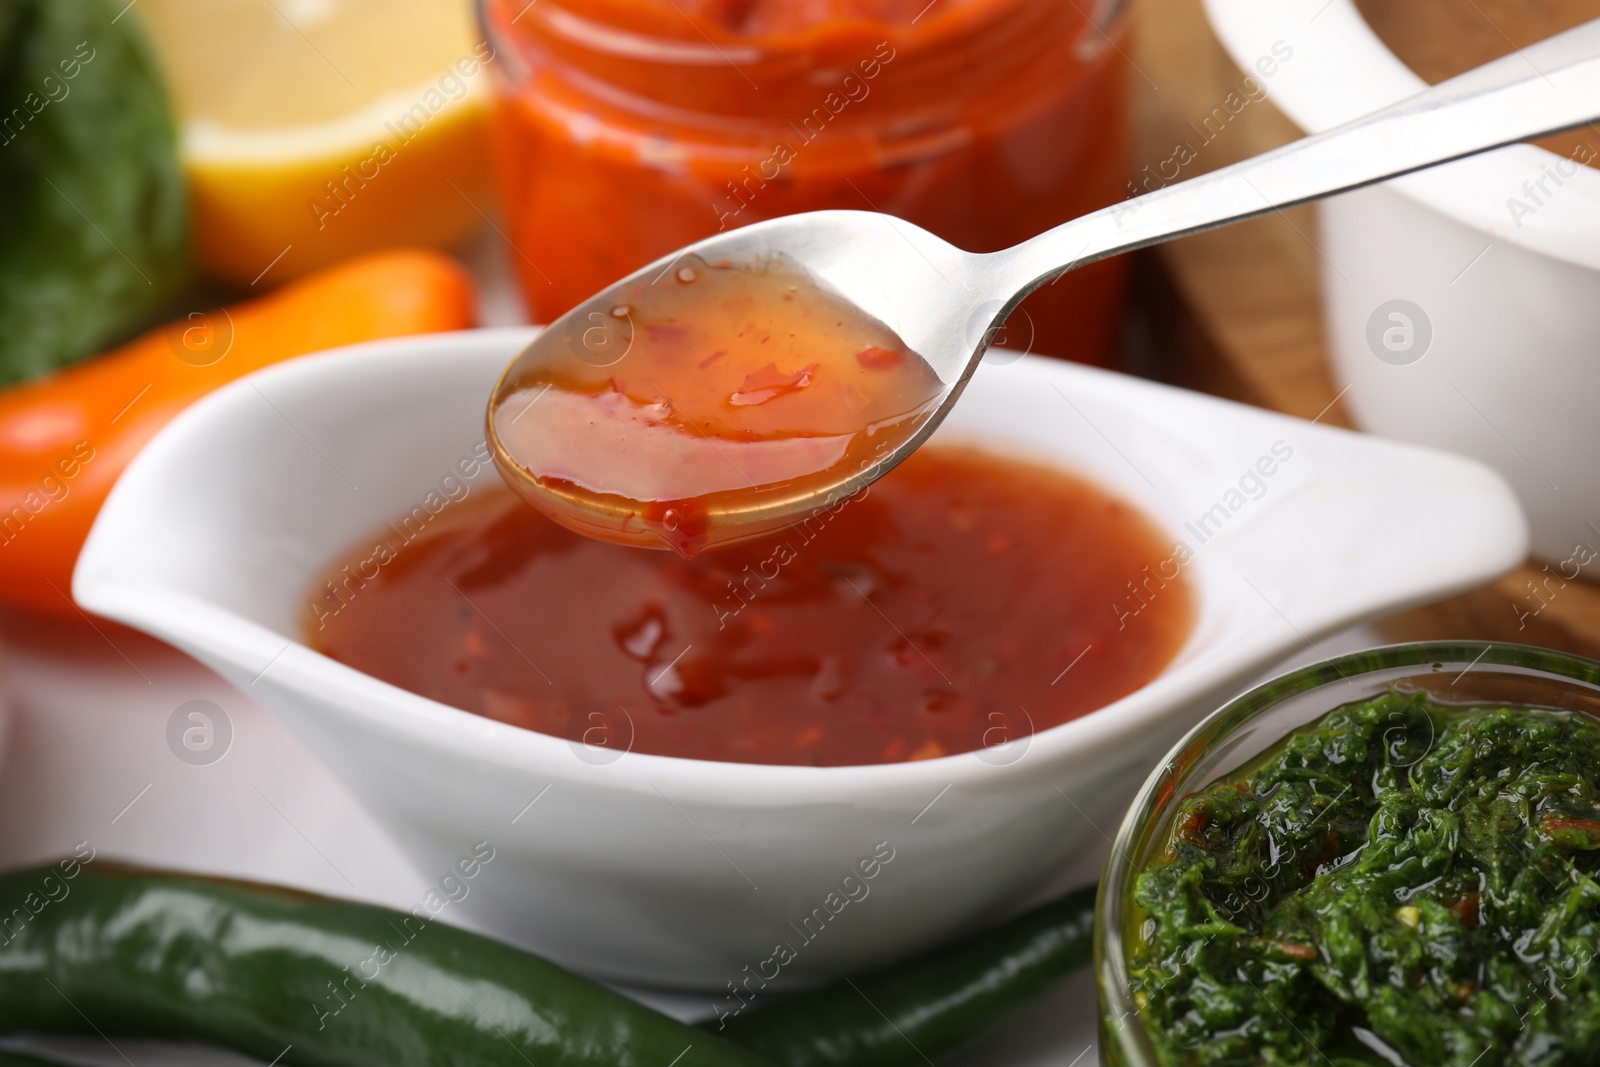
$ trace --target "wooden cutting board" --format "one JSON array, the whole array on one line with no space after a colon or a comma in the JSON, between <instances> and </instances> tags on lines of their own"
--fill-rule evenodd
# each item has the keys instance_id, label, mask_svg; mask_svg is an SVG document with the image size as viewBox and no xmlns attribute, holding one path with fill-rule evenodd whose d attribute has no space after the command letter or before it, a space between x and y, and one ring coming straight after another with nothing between
<instances>
[{"instance_id":1,"label":"wooden cutting board","mask_svg":"<svg viewBox=\"0 0 1600 1067\"><path fill-rule=\"evenodd\" d=\"M1351 426L1339 399L1340 387L1330 378L1318 283L1317 223L1313 208L1303 207L1165 245L1144 257L1138 291L1149 341L1144 369L1164 380L1323 423ZM1137 42L1132 58L1139 113L1137 180L1157 184L1182 159L1179 177L1188 178L1293 140L1301 132L1248 84L1208 28L1199 0L1136 0ZM1395 640L1469 638L1543 645L1600 659L1600 584L1563 580L1532 562L1483 589L1382 621L1377 628ZM1237 111L1224 126L1202 121L1218 107Z\"/></svg>"}]
</instances>

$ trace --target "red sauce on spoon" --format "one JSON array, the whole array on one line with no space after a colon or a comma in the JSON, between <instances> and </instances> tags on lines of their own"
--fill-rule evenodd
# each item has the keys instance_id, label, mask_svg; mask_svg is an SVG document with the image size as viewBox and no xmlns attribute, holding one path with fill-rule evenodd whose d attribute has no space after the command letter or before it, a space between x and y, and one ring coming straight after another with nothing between
<instances>
[{"instance_id":1,"label":"red sauce on spoon","mask_svg":"<svg viewBox=\"0 0 1600 1067\"><path fill-rule=\"evenodd\" d=\"M767 534L793 520L762 518L762 510L810 496L823 508L836 502L827 492L848 476L872 467L921 426L944 390L938 376L893 332L782 259L750 266L714 265L686 255L656 279L586 306L536 340L507 371L490 406L492 453L509 483L552 519L589 536L628 544L671 548L689 558L711 545Z\"/></svg>"}]
</instances>

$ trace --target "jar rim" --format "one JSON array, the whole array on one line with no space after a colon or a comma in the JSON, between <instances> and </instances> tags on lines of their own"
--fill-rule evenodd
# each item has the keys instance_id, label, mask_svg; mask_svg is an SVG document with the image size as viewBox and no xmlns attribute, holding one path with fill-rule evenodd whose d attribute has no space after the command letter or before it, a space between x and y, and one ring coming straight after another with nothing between
<instances>
[{"instance_id":1,"label":"jar rim","mask_svg":"<svg viewBox=\"0 0 1600 1067\"><path fill-rule=\"evenodd\" d=\"M540 16L553 22L568 41L620 59L676 64L691 67L734 66L776 56L800 57L812 51L819 42L848 30L858 38L866 27L885 34L897 45L913 43L902 39L909 33L927 33L917 47L941 48L950 40L960 41L972 33L974 27L994 18L995 3L968 4L961 12L949 15L939 29L932 32L910 30L917 20L904 24L865 19L836 24L837 29L820 24L799 30L761 36L730 35L718 42L700 31L704 43L635 31L581 16L559 0L541 0L536 6ZM478 26L496 55L510 58L519 79L530 70L528 60L491 17L490 6L503 0L474 0ZM1131 0L1094 0L1085 18L1084 35L1094 34L1110 43L1112 29L1128 12ZM536 5L529 1L510 21L515 22ZM1071 0L1059 0L1081 13L1083 9ZM1020 6L1029 0L1006 0L1012 6Z\"/></svg>"},{"instance_id":2,"label":"jar rim","mask_svg":"<svg viewBox=\"0 0 1600 1067\"><path fill-rule=\"evenodd\" d=\"M1535 646L1485 641L1426 641L1380 646L1323 660L1274 677L1232 698L1195 725L1150 773L1129 808L1114 837L1101 878L1094 928L1094 964L1099 995L1100 1060L1126 1067L1161 1067L1162 1063L1144 1027L1132 998L1127 953L1131 946L1126 928L1127 914L1138 858L1149 845L1170 802L1194 790L1184 788L1193 767L1244 727L1296 697L1362 677L1399 668L1428 667L1438 674L1454 669L1464 674L1478 667L1500 667L1529 678L1585 684L1600 697L1600 662L1569 653Z\"/></svg>"}]
</instances>

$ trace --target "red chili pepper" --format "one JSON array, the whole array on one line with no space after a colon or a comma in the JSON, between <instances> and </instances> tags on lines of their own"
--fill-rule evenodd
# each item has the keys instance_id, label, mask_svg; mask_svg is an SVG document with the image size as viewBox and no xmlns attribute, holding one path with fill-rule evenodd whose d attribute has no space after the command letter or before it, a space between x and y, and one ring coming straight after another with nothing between
<instances>
[{"instance_id":1,"label":"red chili pepper","mask_svg":"<svg viewBox=\"0 0 1600 1067\"><path fill-rule=\"evenodd\" d=\"M1300 961L1311 961L1317 959L1317 951L1313 946L1284 941L1271 941L1267 944L1274 950L1283 956Z\"/></svg>"},{"instance_id":2,"label":"red chili pepper","mask_svg":"<svg viewBox=\"0 0 1600 1067\"><path fill-rule=\"evenodd\" d=\"M1180 812L1176 818L1173 833L1174 840L1189 844L1200 845L1204 844L1204 834L1210 824L1210 811L1197 807L1189 807Z\"/></svg>"},{"instance_id":3,"label":"red chili pepper","mask_svg":"<svg viewBox=\"0 0 1600 1067\"><path fill-rule=\"evenodd\" d=\"M1478 925L1480 902L1480 895L1476 893L1469 893L1449 905L1449 909L1465 927L1472 928Z\"/></svg>"},{"instance_id":4,"label":"red chili pepper","mask_svg":"<svg viewBox=\"0 0 1600 1067\"><path fill-rule=\"evenodd\" d=\"M1564 851L1589 850L1600 847L1600 821L1570 818L1547 814L1541 818L1541 826L1557 847Z\"/></svg>"}]
</instances>

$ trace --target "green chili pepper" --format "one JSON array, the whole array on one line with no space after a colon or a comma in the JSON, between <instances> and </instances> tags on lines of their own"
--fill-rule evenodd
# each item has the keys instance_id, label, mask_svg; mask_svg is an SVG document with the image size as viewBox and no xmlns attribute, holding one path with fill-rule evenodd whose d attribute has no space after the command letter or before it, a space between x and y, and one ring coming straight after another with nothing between
<instances>
[{"instance_id":1,"label":"green chili pepper","mask_svg":"<svg viewBox=\"0 0 1600 1067\"><path fill-rule=\"evenodd\" d=\"M272 1061L321 1067L444 1067L474 1065L565 1067L890 1067L920 1064L967 1044L1088 958L1095 892L1092 886L973 938L898 966L693 1029L516 949L415 915L260 886L84 865L70 859L57 866L0 876L0 931L0 1029L142 1035L208 1041ZM0 1052L0 1067L38 1067L40 1061Z\"/></svg>"},{"instance_id":2,"label":"green chili pepper","mask_svg":"<svg viewBox=\"0 0 1600 1067\"><path fill-rule=\"evenodd\" d=\"M65 860L60 866L0 875L0 1031L96 1032L209 1041L270 1061L321 1067L468 1067L760 1067L764 1060L571 974L548 962L483 937L391 909L181 876L106 870Z\"/></svg>"},{"instance_id":3,"label":"green chili pepper","mask_svg":"<svg viewBox=\"0 0 1600 1067\"><path fill-rule=\"evenodd\" d=\"M1093 885L965 941L880 972L837 983L778 1003L702 1024L707 1031L756 1052L785 1067L920 1067L969 1043L1090 958L1096 889Z\"/></svg>"}]
</instances>

